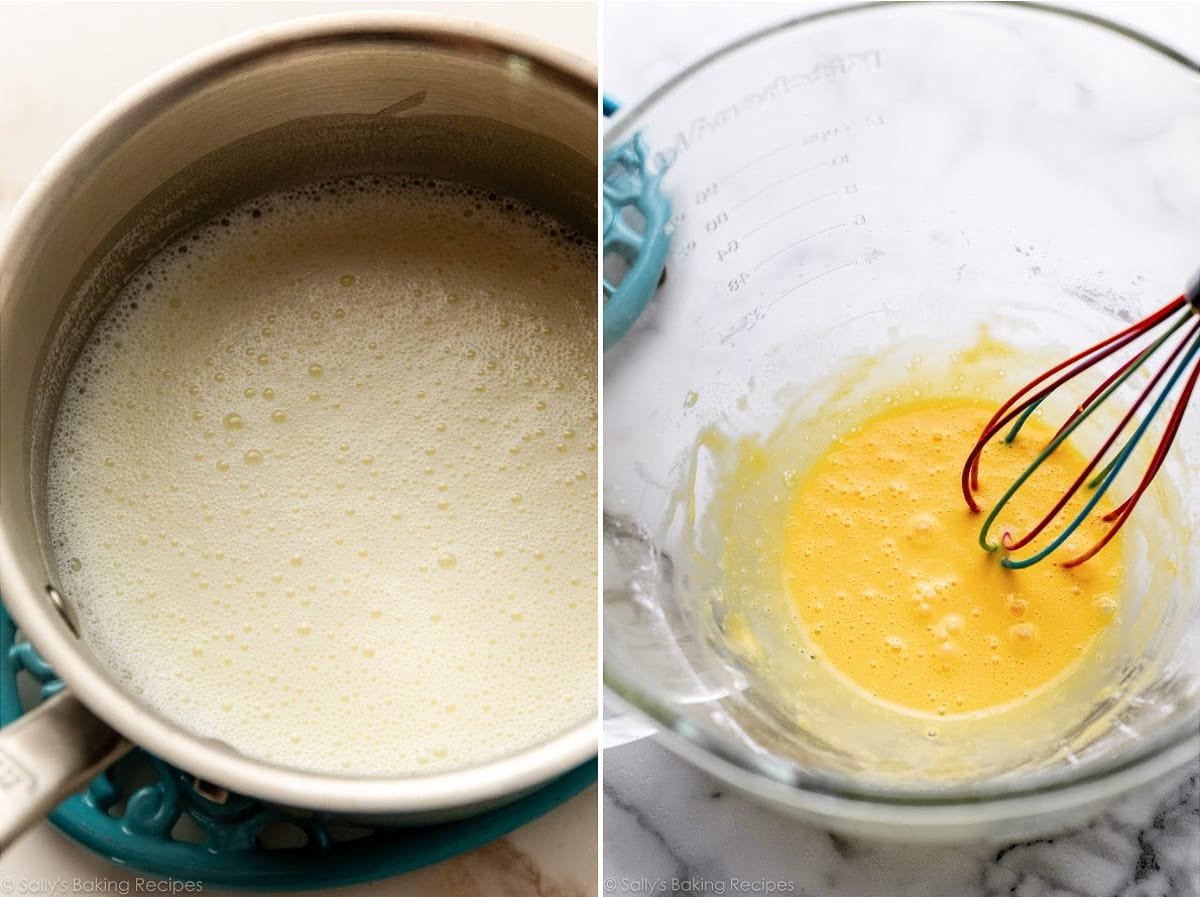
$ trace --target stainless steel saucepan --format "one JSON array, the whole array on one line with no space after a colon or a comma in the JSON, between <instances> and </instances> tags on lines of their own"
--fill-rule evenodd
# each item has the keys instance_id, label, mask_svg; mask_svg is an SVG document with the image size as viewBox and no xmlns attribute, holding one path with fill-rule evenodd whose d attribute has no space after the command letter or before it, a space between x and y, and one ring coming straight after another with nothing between
<instances>
[{"instance_id":1,"label":"stainless steel saucepan","mask_svg":"<svg viewBox=\"0 0 1200 897\"><path fill-rule=\"evenodd\" d=\"M286 806L332 812L378 823L419 824L463 817L512 800L589 758L596 750L596 720L586 719L547 741L487 763L441 773L398 777L353 777L306 772L251 759L221 742L202 738L147 708L100 665L78 633L71 594L61 593L46 533L44 500L47 449L63 382L86 336L129 274L165 242L215 213L261 193L323 178L366 173L401 173L436 176L516 196L592 236L596 219L596 82L594 69L564 53L482 25L426 16L355 14L309 19L253 32L184 59L109 106L57 154L18 204L0 252L0 594L23 632L61 676L69 689L0 733L0 847L134 743L214 785Z\"/></svg>"}]
</instances>

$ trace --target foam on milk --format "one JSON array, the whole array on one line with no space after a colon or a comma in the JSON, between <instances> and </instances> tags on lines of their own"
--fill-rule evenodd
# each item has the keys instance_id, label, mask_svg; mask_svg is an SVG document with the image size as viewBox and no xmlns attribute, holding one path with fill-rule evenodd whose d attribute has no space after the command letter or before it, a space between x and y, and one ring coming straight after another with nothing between
<instances>
[{"instance_id":1,"label":"foam on milk","mask_svg":"<svg viewBox=\"0 0 1200 897\"><path fill-rule=\"evenodd\" d=\"M98 326L70 376L52 439L48 484L49 523L64 592L78 608L86 639L108 668L151 706L202 735L224 740L247 754L305 768L362 774L426 771L485 760L549 737L595 713L597 434L594 249L554 221L503 197L426 179L364 177L334 181L260 198L178 240L134 276Z\"/></svg>"}]
</instances>

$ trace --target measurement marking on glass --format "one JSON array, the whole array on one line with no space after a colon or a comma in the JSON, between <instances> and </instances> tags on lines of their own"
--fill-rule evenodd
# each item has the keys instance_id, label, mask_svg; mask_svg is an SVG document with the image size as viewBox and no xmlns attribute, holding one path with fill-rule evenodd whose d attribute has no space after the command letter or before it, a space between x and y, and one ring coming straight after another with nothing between
<instances>
[{"instance_id":1,"label":"measurement marking on glass","mask_svg":"<svg viewBox=\"0 0 1200 897\"><path fill-rule=\"evenodd\" d=\"M769 309L787 296L805 286L819 279L835 272L858 264L858 260L853 260L828 269L797 284L770 302L756 306L744 314L730 327L720 334L719 341L722 345L741 333L752 329L767 318ZM746 278L746 275L740 275L739 280ZM875 314L875 311L867 314Z\"/></svg>"},{"instance_id":2,"label":"measurement marking on glass","mask_svg":"<svg viewBox=\"0 0 1200 897\"><path fill-rule=\"evenodd\" d=\"M733 206L733 210L736 210L758 198L765 193L783 184L792 179L825 167L831 163L822 163L792 173L782 178L768 184L759 190L750 195L740 202Z\"/></svg>"},{"instance_id":3,"label":"measurement marking on glass","mask_svg":"<svg viewBox=\"0 0 1200 897\"><path fill-rule=\"evenodd\" d=\"M813 282L835 272L858 264L858 260L852 260L824 271L805 280L788 289L773 300L765 305L766 308L770 308L792 293Z\"/></svg>"},{"instance_id":4,"label":"measurement marking on glass","mask_svg":"<svg viewBox=\"0 0 1200 897\"><path fill-rule=\"evenodd\" d=\"M751 269L756 271L783 253L819 236L837 229L847 226L845 222L831 226L818 231L803 238L787 245L763 259Z\"/></svg>"},{"instance_id":5,"label":"measurement marking on glass","mask_svg":"<svg viewBox=\"0 0 1200 897\"><path fill-rule=\"evenodd\" d=\"M743 238L749 237L769 225L807 206L824 199L839 195L835 190L831 192L821 195L795 206L764 221L754 228L744 234Z\"/></svg>"},{"instance_id":6,"label":"measurement marking on glass","mask_svg":"<svg viewBox=\"0 0 1200 897\"><path fill-rule=\"evenodd\" d=\"M719 183L727 180L769 158L801 142L801 140L797 140L782 145L764 154L754 158L721 176L717 180Z\"/></svg>"}]
</instances>

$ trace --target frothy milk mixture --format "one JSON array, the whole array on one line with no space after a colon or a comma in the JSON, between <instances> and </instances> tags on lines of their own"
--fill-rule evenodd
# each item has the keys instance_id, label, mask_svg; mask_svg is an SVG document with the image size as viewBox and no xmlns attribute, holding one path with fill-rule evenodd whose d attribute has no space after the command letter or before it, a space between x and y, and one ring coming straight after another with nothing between
<instances>
[{"instance_id":1,"label":"frothy milk mixture","mask_svg":"<svg viewBox=\"0 0 1200 897\"><path fill-rule=\"evenodd\" d=\"M549 737L595 713L597 436L594 250L544 216L504 199L439 182L360 177L264 197L200 228L165 250L131 281L97 328L71 375L54 432L49 472L50 527L64 591L79 607L86 639L106 665L150 705L199 734L224 740L250 755L298 767L363 774L428 771L485 760Z\"/></svg>"}]
</instances>

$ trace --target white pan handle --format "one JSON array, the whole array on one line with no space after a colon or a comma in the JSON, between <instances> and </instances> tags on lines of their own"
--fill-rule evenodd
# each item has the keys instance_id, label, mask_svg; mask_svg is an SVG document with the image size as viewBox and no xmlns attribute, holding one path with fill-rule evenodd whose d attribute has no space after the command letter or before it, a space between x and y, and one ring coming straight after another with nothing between
<instances>
[{"instance_id":1,"label":"white pan handle","mask_svg":"<svg viewBox=\"0 0 1200 897\"><path fill-rule=\"evenodd\" d=\"M24 831L109 764L130 749L131 745L97 717L72 695L63 691L0 731L0 855Z\"/></svg>"}]
</instances>

